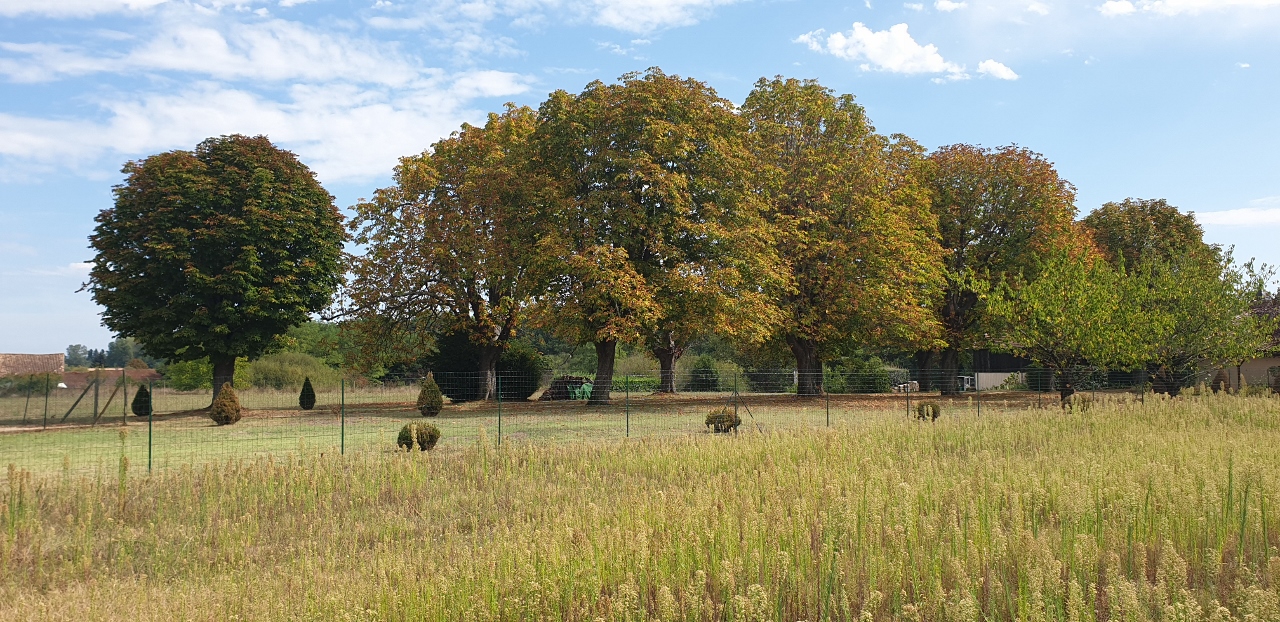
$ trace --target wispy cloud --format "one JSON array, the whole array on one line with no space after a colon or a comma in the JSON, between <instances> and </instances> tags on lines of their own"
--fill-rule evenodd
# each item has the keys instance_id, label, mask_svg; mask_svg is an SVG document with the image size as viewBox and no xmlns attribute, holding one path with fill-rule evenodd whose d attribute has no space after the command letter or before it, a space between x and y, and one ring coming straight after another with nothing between
<instances>
[{"instance_id":1,"label":"wispy cloud","mask_svg":"<svg viewBox=\"0 0 1280 622\"><path fill-rule=\"evenodd\" d=\"M1200 223L1208 225L1237 226L1269 226L1280 225L1280 196L1274 196L1250 201L1248 207L1226 210L1196 213L1196 218Z\"/></svg>"},{"instance_id":2,"label":"wispy cloud","mask_svg":"<svg viewBox=\"0 0 1280 622\"><path fill-rule=\"evenodd\" d=\"M1103 15L1112 16L1127 15L1141 11L1167 15L1194 14L1218 10L1241 9L1260 9L1280 7L1280 0L1139 0L1135 1L1125 0L1109 0L1097 8Z\"/></svg>"},{"instance_id":3,"label":"wispy cloud","mask_svg":"<svg viewBox=\"0 0 1280 622\"><path fill-rule=\"evenodd\" d=\"M144 10L164 3L169 0L4 0L0 5L0 16L38 16L60 18L79 18L108 13Z\"/></svg>"},{"instance_id":4,"label":"wispy cloud","mask_svg":"<svg viewBox=\"0 0 1280 622\"><path fill-rule=\"evenodd\" d=\"M934 8L939 11L945 12L949 12L961 9L967 8L967 3L963 1L958 2L950 0L937 0L934 4Z\"/></svg>"},{"instance_id":5,"label":"wispy cloud","mask_svg":"<svg viewBox=\"0 0 1280 622\"><path fill-rule=\"evenodd\" d=\"M859 67L864 71L880 71L907 74L946 74L949 79L961 79L969 77L964 72L964 67L945 60L933 44L919 45L909 33L907 24L901 23L883 31L874 31L857 21L850 31L826 34L824 30L816 30L799 36L793 41L806 44L812 50L833 55L839 58L860 63Z\"/></svg>"}]
</instances>

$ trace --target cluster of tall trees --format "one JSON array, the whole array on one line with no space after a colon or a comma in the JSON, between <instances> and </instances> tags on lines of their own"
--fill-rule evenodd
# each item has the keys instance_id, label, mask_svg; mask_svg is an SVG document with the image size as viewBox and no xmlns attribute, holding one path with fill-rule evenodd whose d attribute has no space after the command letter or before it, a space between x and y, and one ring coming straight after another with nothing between
<instances>
[{"instance_id":1,"label":"cluster of tall trees","mask_svg":"<svg viewBox=\"0 0 1280 622\"><path fill-rule=\"evenodd\" d=\"M480 126L466 125L421 154L401 159L393 184L357 205L351 231L364 253L351 258L348 304L355 320L381 347L408 347L428 329L465 333L485 353L479 362L484 396L494 395L496 360L522 325L549 327L568 341L594 344L599 359L591 401L608 401L618 343L642 345L659 361L664 390L674 390L674 364L695 337L715 333L746 347L783 343L795 359L800 395L822 393L822 362L856 347L917 351L920 365L942 369L943 391L952 393L962 351L993 346L1023 354L1053 369L1070 388L1072 369L1083 364L1153 369L1158 386L1199 363L1250 356L1269 342L1268 322L1249 312L1266 279L1234 265L1229 254L1204 243L1195 219L1158 200L1108 204L1078 223L1074 188L1039 154L1014 146L992 149L957 144L930 152L906 136L878 134L852 95L838 95L812 80L761 79L740 107L720 97L704 83L651 70L608 83L592 82L581 93L553 92L538 109L510 106Z\"/></svg>"},{"instance_id":2,"label":"cluster of tall trees","mask_svg":"<svg viewBox=\"0 0 1280 622\"><path fill-rule=\"evenodd\" d=\"M1205 244L1194 218L1159 200L1108 204L1078 222L1074 189L1043 156L1016 146L989 149L955 144L931 152L907 136L879 134L856 101L810 80L761 79L740 106L725 99L704 83L651 69L608 84L596 81L577 94L556 90L536 109L509 105L481 126L466 125L420 154L401 158L392 184L358 203L348 224L306 166L262 137L226 136L126 164L113 208L101 212L91 243L97 251L89 287L109 327L168 361L211 360L214 388L232 380L235 360L278 349L285 331L328 306L340 290L346 328L362 342L369 361L421 354L436 334L467 339L476 356L482 398L497 394L496 365L521 329L538 325L575 344L594 343L598 363L591 401L608 401L619 343L647 349L660 364L663 391L675 391L675 363L696 338L715 334L742 348L790 351L803 395L821 394L824 362L856 350L882 348L916 353L920 367L942 369L943 392L952 393L962 352L988 346L1021 353L1054 370L1067 390L1079 365L1151 370L1158 389L1176 390L1179 374L1208 362L1240 361L1273 344L1274 316L1251 312L1266 296L1267 271L1234 264L1229 252ZM350 240L358 251L342 260L342 245Z\"/></svg>"}]
</instances>

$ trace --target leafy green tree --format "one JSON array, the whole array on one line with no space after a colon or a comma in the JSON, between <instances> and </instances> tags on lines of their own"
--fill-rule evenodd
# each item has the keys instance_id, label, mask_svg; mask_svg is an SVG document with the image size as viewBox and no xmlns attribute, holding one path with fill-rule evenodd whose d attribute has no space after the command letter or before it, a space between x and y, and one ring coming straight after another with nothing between
<instances>
[{"instance_id":1,"label":"leafy green tree","mask_svg":"<svg viewBox=\"0 0 1280 622\"><path fill-rule=\"evenodd\" d=\"M173 361L211 360L214 392L233 380L236 357L256 357L274 346L277 337L328 306L341 280L341 252L346 237L340 213L310 170L291 153L277 148L265 137L233 135L207 139L191 151L171 151L125 164L126 181L114 189L115 205L99 214L90 242L96 253L88 287L97 303L104 307L103 322L120 336L136 338L148 353Z\"/></svg>"},{"instance_id":2,"label":"leafy green tree","mask_svg":"<svg viewBox=\"0 0 1280 622\"><path fill-rule=\"evenodd\" d=\"M1258 282L1267 280L1254 272L1252 263L1238 267L1229 252L1203 242L1203 233L1192 214L1184 214L1164 200L1127 199L1120 203L1106 203L1083 220L1115 266L1124 266L1143 287L1143 323L1138 327L1150 347L1143 362L1151 374L1153 390L1176 395L1202 368L1240 362L1262 354L1270 342L1276 325L1266 317L1252 312L1264 291Z\"/></svg>"},{"instance_id":3,"label":"leafy green tree","mask_svg":"<svg viewBox=\"0 0 1280 622\"><path fill-rule=\"evenodd\" d=\"M74 344L67 347L64 361L66 367L86 367L90 364L89 355L89 349L85 346L81 344Z\"/></svg>"},{"instance_id":4,"label":"leafy green tree","mask_svg":"<svg viewBox=\"0 0 1280 622\"><path fill-rule=\"evenodd\" d=\"M555 193L543 198L545 228L540 244L551 289L543 298L543 318L569 340L596 345L597 365L591 403L609 401L618 342L643 343L659 361L662 374L661 390L675 391L674 364L694 337L707 332L721 332L748 340L764 338L774 315L762 285L773 279L770 240L749 182L753 163L745 125L729 103L702 82L667 75L656 69L624 75L617 84L591 83L579 95L554 92L538 111L542 122L537 134L539 165L547 174Z\"/></svg>"},{"instance_id":5,"label":"leafy green tree","mask_svg":"<svg viewBox=\"0 0 1280 622\"><path fill-rule=\"evenodd\" d=\"M1137 280L1127 277L1123 270L1112 267L1085 243L1052 250L1039 258L1032 280L1017 275L988 293L986 308L989 323L1000 330L997 345L1030 359L1051 372L1064 403L1072 395L1082 379L1096 367L1130 367L1141 361L1149 346L1138 329L1143 320L1141 312L1143 291Z\"/></svg>"},{"instance_id":6,"label":"leafy green tree","mask_svg":"<svg viewBox=\"0 0 1280 622\"><path fill-rule=\"evenodd\" d=\"M529 194L537 188L526 165L528 141L538 122L530 108L509 106L503 114L491 114L484 128L467 125L420 155L402 158L395 174L396 185L376 191L372 200L359 202L351 226L358 244L367 245L366 255L352 259L353 280L348 291L354 312L370 328L394 329L400 327L433 328L440 333L464 332L477 348L481 398L490 400L497 394L496 367L533 297L543 289L534 272L534 227L530 225ZM389 334L377 339L383 343L414 343Z\"/></svg>"},{"instance_id":7,"label":"leafy green tree","mask_svg":"<svg viewBox=\"0 0 1280 622\"><path fill-rule=\"evenodd\" d=\"M797 362L799 395L821 394L823 361L857 346L925 346L933 344L938 322L930 307L941 270L934 217L928 210L928 195L921 178L923 148L904 136L886 137L876 133L852 95L837 95L816 82L777 78L759 81L741 108L754 136L759 174L756 180L784 266L786 285L773 293L781 314L779 333Z\"/></svg>"},{"instance_id":8,"label":"leafy green tree","mask_svg":"<svg viewBox=\"0 0 1280 622\"><path fill-rule=\"evenodd\" d=\"M987 336L994 334L986 313L985 296L993 286L1017 275L1033 280L1041 258L1066 243L1076 214L1073 185L1059 177L1052 164L1038 154L1016 146L988 149L962 144L942 147L930 155L928 180L932 212L936 215L945 270L941 303L936 307L946 346L924 353L925 368L936 362L941 371L941 393L957 394L957 372L962 351L987 345Z\"/></svg>"}]
</instances>

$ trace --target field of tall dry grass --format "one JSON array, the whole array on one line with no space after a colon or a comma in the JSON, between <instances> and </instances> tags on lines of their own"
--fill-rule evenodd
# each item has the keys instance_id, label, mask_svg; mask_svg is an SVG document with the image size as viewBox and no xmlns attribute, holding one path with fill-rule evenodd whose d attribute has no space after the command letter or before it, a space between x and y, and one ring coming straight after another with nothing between
<instances>
[{"instance_id":1,"label":"field of tall dry grass","mask_svg":"<svg viewBox=\"0 0 1280 622\"><path fill-rule=\"evenodd\" d=\"M384 451L237 459L145 473L127 462L90 474L9 472L0 491L0 620L1144 620L1280 620L1280 524L1273 505L1280 487L1280 400L1218 396L1116 401L1079 413L1020 408L944 417L932 425L909 421L899 413L869 414L834 426L648 439L495 445L482 431L473 441L427 453L401 454Z\"/></svg>"}]
</instances>

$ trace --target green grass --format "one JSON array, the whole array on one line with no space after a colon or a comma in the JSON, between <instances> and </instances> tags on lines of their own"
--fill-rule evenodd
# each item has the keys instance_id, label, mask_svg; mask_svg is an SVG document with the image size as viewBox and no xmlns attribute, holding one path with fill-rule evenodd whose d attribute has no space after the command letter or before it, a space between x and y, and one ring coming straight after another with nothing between
<instances>
[{"instance_id":1,"label":"green grass","mask_svg":"<svg viewBox=\"0 0 1280 622\"><path fill-rule=\"evenodd\" d=\"M934 424L919 424L896 410L852 409L826 430L822 403L782 402L759 410L774 422L734 435L691 434L683 424L624 441L590 411L527 413L524 417L584 418L572 433L529 437L495 446L492 426L475 425L435 452L399 454L387 448L402 418L377 413L390 436L342 456L305 449L276 456L235 457L143 473L135 460L106 459L88 474L10 471L0 490L0 619L217 620L1280 620L1280 524L1273 506L1280 483L1280 401L1225 396L1102 404L1082 414L1019 407L983 409L983 417L957 407ZM648 414L652 419L687 407L669 403ZM458 425L482 415L454 414Z\"/></svg>"}]
</instances>

